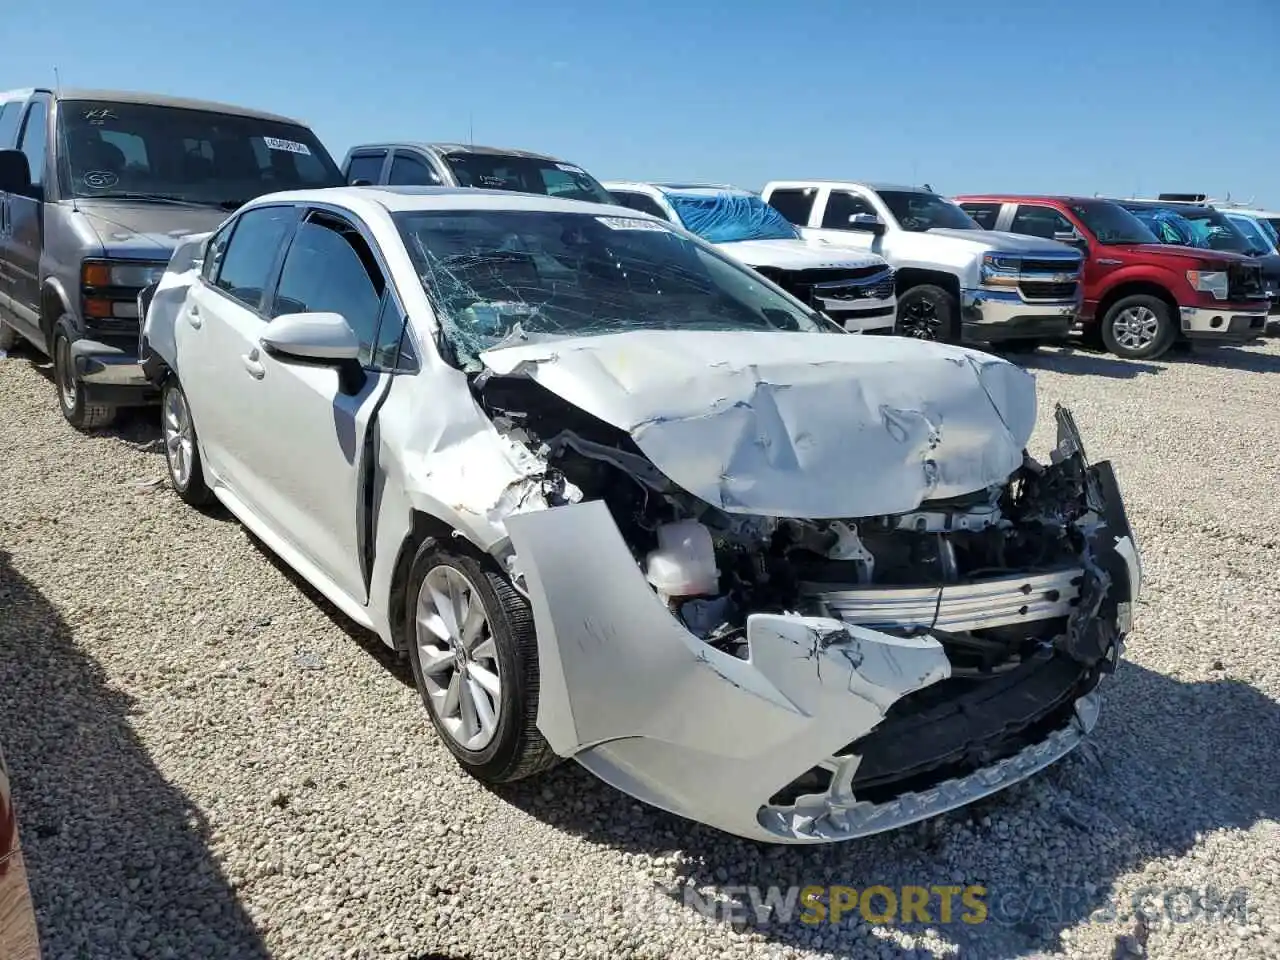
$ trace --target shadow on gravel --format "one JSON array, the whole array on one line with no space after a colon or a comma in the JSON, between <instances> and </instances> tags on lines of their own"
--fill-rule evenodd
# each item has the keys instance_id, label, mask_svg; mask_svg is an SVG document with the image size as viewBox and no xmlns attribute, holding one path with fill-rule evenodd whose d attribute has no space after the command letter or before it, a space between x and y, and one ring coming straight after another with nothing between
<instances>
[{"instance_id":1,"label":"shadow on gravel","mask_svg":"<svg viewBox=\"0 0 1280 960\"><path fill-rule=\"evenodd\" d=\"M195 947L201 957L267 958L266 947L207 848L208 827L199 810L157 770L126 721L134 706L128 694L110 688L100 666L77 646L56 609L12 567L9 555L0 549L0 731L11 770L46 957L177 957Z\"/></svg>"},{"instance_id":2,"label":"shadow on gravel","mask_svg":"<svg viewBox=\"0 0 1280 960\"><path fill-rule=\"evenodd\" d=\"M1280 356L1273 353L1262 353L1236 347L1222 347L1198 349L1187 358L1200 365L1258 373L1280 373Z\"/></svg>"},{"instance_id":3,"label":"shadow on gravel","mask_svg":"<svg viewBox=\"0 0 1280 960\"><path fill-rule=\"evenodd\" d=\"M983 924L964 924L958 895L951 924L940 923L940 896L930 897L931 923L901 924L899 932L916 937L913 957L935 957L919 938L931 926L942 940L960 944L963 955L1017 957L1056 948L1062 931L1089 921L1112 923L1118 957L1145 940L1146 920L1169 909L1184 922L1221 922L1194 913L1188 891L1163 887L1147 888L1138 905L1112 897L1117 877L1140 872L1150 861L1184 855L1202 835L1280 818L1280 778L1275 777L1275 744L1280 741L1280 706L1248 683L1226 678L1185 683L1127 662L1104 686L1103 716L1090 742L1040 775L977 804L903 830L839 845L782 847L744 841L642 806L569 763L540 778L501 789L501 796L549 825L623 851L648 855L682 853L676 885L657 888L690 922L713 894L740 902L736 918L719 908L716 920L746 927L777 943L841 953L881 947L901 956L851 910L838 925L801 923L800 907L760 914L749 891L840 885L862 891L871 886L983 885L989 916ZM1216 892L1229 909L1240 879L1224 878ZM636 886L636 901L654 893Z\"/></svg>"},{"instance_id":4,"label":"shadow on gravel","mask_svg":"<svg viewBox=\"0 0 1280 960\"><path fill-rule=\"evenodd\" d=\"M1101 376L1116 379L1134 379L1143 375L1157 375L1164 372L1164 368L1155 364L1121 359L1087 351L1082 349L1062 348L1053 352L1040 351L1033 353L1011 354L1006 358L1028 369L1041 369L1064 374Z\"/></svg>"}]
</instances>

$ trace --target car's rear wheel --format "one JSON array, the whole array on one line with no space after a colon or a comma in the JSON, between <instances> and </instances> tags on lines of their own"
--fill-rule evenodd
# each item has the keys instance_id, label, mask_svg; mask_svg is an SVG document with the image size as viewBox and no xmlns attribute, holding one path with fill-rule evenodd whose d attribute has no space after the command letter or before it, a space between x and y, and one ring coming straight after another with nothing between
<instances>
[{"instance_id":1,"label":"car's rear wheel","mask_svg":"<svg viewBox=\"0 0 1280 960\"><path fill-rule=\"evenodd\" d=\"M1154 359L1169 351L1177 335L1172 311L1167 303L1157 297L1139 294L1122 298L1110 307L1101 324L1102 339L1107 349L1115 355L1129 359Z\"/></svg>"},{"instance_id":2,"label":"car's rear wheel","mask_svg":"<svg viewBox=\"0 0 1280 960\"><path fill-rule=\"evenodd\" d=\"M84 385L76 375L71 354L71 341L65 322L60 322L55 332L52 352L54 377L61 411L65 419L74 427L80 430L88 430L108 426L116 417L116 407L88 402Z\"/></svg>"},{"instance_id":3,"label":"car's rear wheel","mask_svg":"<svg viewBox=\"0 0 1280 960\"><path fill-rule=\"evenodd\" d=\"M210 502L212 495L205 481L196 432L189 404L179 381L171 377L163 387L161 401L162 432L170 484L181 499L190 505L200 507Z\"/></svg>"},{"instance_id":4,"label":"car's rear wheel","mask_svg":"<svg viewBox=\"0 0 1280 960\"><path fill-rule=\"evenodd\" d=\"M539 684L537 649L530 606L502 576L475 557L444 549L430 538L419 547L410 571L406 613L411 629L409 652L415 682L437 732L463 768L480 780L497 783L522 779L554 766L558 759L536 727Z\"/></svg>"},{"instance_id":5,"label":"car's rear wheel","mask_svg":"<svg viewBox=\"0 0 1280 960\"><path fill-rule=\"evenodd\" d=\"M956 297L946 289L932 284L925 284L910 288L899 296L894 332L898 335L911 338L952 343L959 342L959 324L960 306Z\"/></svg>"}]
</instances>

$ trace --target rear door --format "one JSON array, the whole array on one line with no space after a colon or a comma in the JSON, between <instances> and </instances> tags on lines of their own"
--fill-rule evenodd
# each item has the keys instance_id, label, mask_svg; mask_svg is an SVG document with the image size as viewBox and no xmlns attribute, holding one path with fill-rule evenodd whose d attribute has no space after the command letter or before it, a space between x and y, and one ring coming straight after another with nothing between
<instances>
[{"instance_id":1,"label":"rear door","mask_svg":"<svg viewBox=\"0 0 1280 960\"><path fill-rule=\"evenodd\" d=\"M1006 205L998 201L964 201L956 202L958 206L985 230L993 231L1001 229L999 225L1002 208Z\"/></svg>"},{"instance_id":2,"label":"rear door","mask_svg":"<svg viewBox=\"0 0 1280 960\"><path fill-rule=\"evenodd\" d=\"M257 408L261 398L253 372L260 336L267 323L267 305L285 243L290 239L300 211L290 204L251 208L227 224L210 241L199 283L195 283L175 324L177 370L190 405L206 469L239 500L258 515L262 508L261 482L255 475L256 465L246 457L245 424L264 413Z\"/></svg>"},{"instance_id":3,"label":"rear door","mask_svg":"<svg viewBox=\"0 0 1280 960\"><path fill-rule=\"evenodd\" d=\"M41 287L40 268L43 232L43 209L47 180L52 175L52 166L48 163L51 96L38 92L29 101L23 116L17 143L18 148L26 155L31 175L31 187L27 195L9 194L6 213L6 255L11 273L9 294L11 315L17 320L17 327L38 342L43 342L39 321L39 306Z\"/></svg>"}]
</instances>

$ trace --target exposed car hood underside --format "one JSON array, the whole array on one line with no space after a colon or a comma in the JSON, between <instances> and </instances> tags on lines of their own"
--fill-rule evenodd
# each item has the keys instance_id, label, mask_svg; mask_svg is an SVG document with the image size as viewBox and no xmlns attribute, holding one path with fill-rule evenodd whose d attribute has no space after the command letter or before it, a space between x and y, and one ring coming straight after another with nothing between
<instances>
[{"instance_id":1,"label":"exposed car hood underside","mask_svg":"<svg viewBox=\"0 0 1280 960\"><path fill-rule=\"evenodd\" d=\"M494 348L480 355L486 366L497 375L523 375L599 419L629 433L640 450L674 483L725 512L803 518L853 518L912 511L923 501L962 495L1004 482L1020 464L1035 421L1036 400L1033 376L1005 360L967 349L896 338L775 332L698 332L643 330Z\"/></svg>"}]
</instances>

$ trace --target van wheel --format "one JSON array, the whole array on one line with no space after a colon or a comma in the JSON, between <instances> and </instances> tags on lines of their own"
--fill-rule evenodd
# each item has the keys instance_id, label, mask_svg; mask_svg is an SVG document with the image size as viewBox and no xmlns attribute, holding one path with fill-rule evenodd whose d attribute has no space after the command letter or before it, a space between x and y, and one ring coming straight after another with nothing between
<instances>
[{"instance_id":1,"label":"van wheel","mask_svg":"<svg viewBox=\"0 0 1280 960\"><path fill-rule=\"evenodd\" d=\"M53 347L53 364L60 408L66 420L74 427L80 430L88 430L107 426L116 418L116 408L107 405L90 403L86 400L85 388L76 376L71 356L71 343L65 322L60 322L55 332Z\"/></svg>"},{"instance_id":2,"label":"van wheel","mask_svg":"<svg viewBox=\"0 0 1280 960\"><path fill-rule=\"evenodd\" d=\"M959 324L960 306L956 297L944 288L929 284L923 284L909 289L899 296L894 331L897 335L911 338L951 343L959 342Z\"/></svg>"},{"instance_id":3,"label":"van wheel","mask_svg":"<svg viewBox=\"0 0 1280 960\"><path fill-rule=\"evenodd\" d=\"M477 558L445 549L432 538L420 545L410 571L406 601L407 622L411 627L409 654L415 683L438 734L463 768L482 781L494 783L523 779L554 766L559 760L536 727L539 687L537 647L530 606L500 574L483 566Z\"/></svg>"},{"instance_id":4,"label":"van wheel","mask_svg":"<svg viewBox=\"0 0 1280 960\"><path fill-rule=\"evenodd\" d=\"M1132 295L1121 299L1111 306L1101 324L1102 339L1107 349L1115 355L1129 359L1154 359L1169 351L1177 335L1172 312L1164 301L1152 295Z\"/></svg>"}]
</instances>

